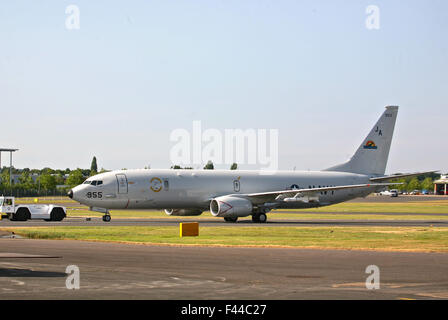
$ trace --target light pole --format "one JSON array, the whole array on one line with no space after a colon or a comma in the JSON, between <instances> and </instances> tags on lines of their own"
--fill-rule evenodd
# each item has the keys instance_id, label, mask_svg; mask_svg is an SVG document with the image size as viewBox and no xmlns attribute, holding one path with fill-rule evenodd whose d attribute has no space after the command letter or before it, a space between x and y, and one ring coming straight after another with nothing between
<instances>
[{"instance_id":1,"label":"light pole","mask_svg":"<svg viewBox=\"0 0 448 320\"><path fill-rule=\"evenodd\" d=\"M0 148L0 169L2 168L1 165L1 152L10 152L10 158L9 175L9 183L12 193L12 153L16 151L18 151L18 149L2 148Z\"/></svg>"}]
</instances>

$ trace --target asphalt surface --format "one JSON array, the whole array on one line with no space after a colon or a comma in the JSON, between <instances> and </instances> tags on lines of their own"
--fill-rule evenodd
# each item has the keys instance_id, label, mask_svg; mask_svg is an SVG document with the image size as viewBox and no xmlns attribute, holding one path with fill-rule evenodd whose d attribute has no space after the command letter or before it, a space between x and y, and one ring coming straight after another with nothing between
<instances>
[{"instance_id":1,"label":"asphalt surface","mask_svg":"<svg viewBox=\"0 0 448 320\"><path fill-rule=\"evenodd\" d=\"M328 250L261 248L226 248L135 245L93 242L15 239L1 239L0 253L8 258L0 258L0 299L201 299L360 299L448 299L448 274L445 269L448 264L448 254ZM368 275L365 271L368 265L377 265L380 271L380 290L368 290L365 283ZM67 275L66 268L70 265L77 265L80 273L80 289L66 289ZM49 259L35 257L31 259L8 256L8 252L25 255L42 254L58 258Z\"/></svg>"}]
</instances>

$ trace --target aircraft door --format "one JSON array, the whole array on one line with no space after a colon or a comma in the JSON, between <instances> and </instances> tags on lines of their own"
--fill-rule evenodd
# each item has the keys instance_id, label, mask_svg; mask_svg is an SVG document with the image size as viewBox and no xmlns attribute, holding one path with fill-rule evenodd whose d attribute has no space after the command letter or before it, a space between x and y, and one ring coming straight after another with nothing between
<instances>
[{"instance_id":1,"label":"aircraft door","mask_svg":"<svg viewBox=\"0 0 448 320\"><path fill-rule=\"evenodd\" d=\"M116 174L117 181L118 185L118 194L127 194L128 192L128 183L127 178L125 174Z\"/></svg>"},{"instance_id":2,"label":"aircraft door","mask_svg":"<svg viewBox=\"0 0 448 320\"><path fill-rule=\"evenodd\" d=\"M233 181L233 185L235 193L236 192L240 192L241 186L240 181L241 180L237 179Z\"/></svg>"}]
</instances>

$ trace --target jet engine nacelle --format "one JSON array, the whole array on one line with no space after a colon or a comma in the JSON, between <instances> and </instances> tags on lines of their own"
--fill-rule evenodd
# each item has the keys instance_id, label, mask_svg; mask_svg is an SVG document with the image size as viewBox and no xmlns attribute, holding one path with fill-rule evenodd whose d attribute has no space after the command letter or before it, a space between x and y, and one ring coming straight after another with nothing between
<instances>
[{"instance_id":1,"label":"jet engine nacelle","mask_svg":"<svg viewBox=\"0 0 448 320\"><path fill-rule=\"evenodd\" d=\"M213 216L218 217L243 217L248 216L252 214L253 206L250 200L238 197L226 196L221 196L223 197L218 197L212 200L210 204L210 211Z\"/></svg>"},{"instance_id":2,"label":"jet engine nacelle","mask_svg":"<svg viewBox=\"0 0 448 320\"><path fill-rule=\"evenodd\" d=\"M165 213L170 216L196 216L201 215L203 211L199 209L164 209Z\"/></svg>"}]
</instances>

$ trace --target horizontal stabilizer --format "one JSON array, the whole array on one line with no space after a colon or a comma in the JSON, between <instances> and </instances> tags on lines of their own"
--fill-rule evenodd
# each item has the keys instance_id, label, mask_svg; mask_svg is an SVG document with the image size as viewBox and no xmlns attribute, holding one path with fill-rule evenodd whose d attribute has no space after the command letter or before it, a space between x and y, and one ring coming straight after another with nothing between
<instances>
[{"instance_id":1,"label":"horizontal stabilizer","mask_svg":"<svg viewBox=\"0 0 448 320\"><path fill-rule=\"evenodd\" d=\"M438 170L434 171L431 171L414 173L404 174L388 175L390 176L379 177L371 178L370 181L375 182L389 181L391 180L405 178L418 176L427 174L434 173L438 172Z\"/></svg>"}]
</instances>

